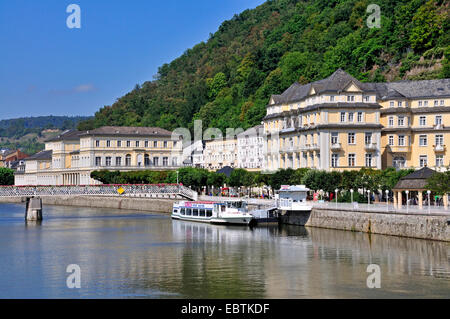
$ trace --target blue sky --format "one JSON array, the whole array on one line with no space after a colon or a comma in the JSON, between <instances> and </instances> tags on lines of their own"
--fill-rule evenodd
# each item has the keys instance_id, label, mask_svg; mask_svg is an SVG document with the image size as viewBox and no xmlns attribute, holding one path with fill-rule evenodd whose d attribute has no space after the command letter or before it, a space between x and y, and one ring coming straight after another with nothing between
<instances>
[{"instance_id":1,"label":"blue sky","mask_svg":"<svg viewBox=\"0 0 450 319\"><path fill-rule=\"evenodd\" d=\"M199 42L207 40L210 33L214 33L222 22L232 18L234 14L261 4L265 0L166 0L162 1L148 0L48 0L44 1L28 0L0 0L0 119L28 116L51 115L92 115L101 107L112 104L115 100L133 89L136 84L151 80L163 63L168 63ZM81 29L69 29L66 25L68 4L78 4L81 8Z\"/></svg>"}]
</instances>

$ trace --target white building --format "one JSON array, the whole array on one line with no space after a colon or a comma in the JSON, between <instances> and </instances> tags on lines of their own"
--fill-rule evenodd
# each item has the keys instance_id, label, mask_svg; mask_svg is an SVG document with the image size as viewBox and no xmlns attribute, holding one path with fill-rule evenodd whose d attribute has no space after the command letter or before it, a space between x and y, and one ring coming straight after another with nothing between
<instances>
[{"instance_id":1,"label":"white building","mask_svg":"<svg viewBox=\"0 0 450 319\"><path fill-rule=\"evenodd\" d=\"M260 170L264 168L265 149L264 130L264 125L260 125L249 129L243 133L239 134L237 138L238 168L250 170Z\"/></svg>"},{"instance_id":2,"label":"white building","mask_svg":"<svg viewBox=\"0 0 450 319\"><path fill-rule=\"evenodd\" d=\"M180 168L182 160L182 143L177 136L173 136L172 132L160 128L142 127L103 127L90 131L67 131L55 138L47 141L45 145L45 150L26 159L24 171L18 171L15 176L15 185L90 185L99 183L90 177L92 172L98 170L130 171L143 170L168 170Z\"/></svg>"}]
</instances>

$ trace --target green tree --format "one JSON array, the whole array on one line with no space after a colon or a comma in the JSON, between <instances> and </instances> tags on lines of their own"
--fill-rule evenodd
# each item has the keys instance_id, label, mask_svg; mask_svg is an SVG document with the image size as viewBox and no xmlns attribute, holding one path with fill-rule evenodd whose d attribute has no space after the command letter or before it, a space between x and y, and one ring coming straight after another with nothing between
<instances>
[{"instance_id":1,"label":"green tree","mask_svg":"<svg viewBox=\"0 0 450 319\"><path fill-rule=\"evenodd\" d=\"M8 168L5 168L1 167L0 170L0 185L5 186L15 185L14 184L14 171Z\"/></svg>"},{"instance_id":2,"label":"green tree","mask_svg":"<svg viewBox=\"0 0 450 319\"><path fill-rule=\"evenodd\" d=\"M450 194L450 170L447 171L443 173L435 173L427 182L427 188L438 195L442 196L446 194Z\"/></svg>"}]
</instances>

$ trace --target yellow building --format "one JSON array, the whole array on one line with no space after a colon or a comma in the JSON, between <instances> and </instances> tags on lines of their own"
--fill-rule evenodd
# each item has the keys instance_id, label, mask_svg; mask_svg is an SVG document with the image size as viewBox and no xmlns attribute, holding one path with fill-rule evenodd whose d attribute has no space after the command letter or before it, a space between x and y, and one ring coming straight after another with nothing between
<instances>
[{"instance_id":1,"label":"yellow building","mask_svg":"<svg viewBox=\"0 0 450 319\"><path fill-rule=\"evenodd\" d=\"M46 142L44 151L34 155L26 160L25 172L16 174L15 179L15 185L90 185L99 183L89 177L92 171L99 170L131 171L140 170L167 170L179 168L181 164L182 150L182 143L177 135L173 135L172 132L160 128L142 127L104 127L90 131L67 131L57 137Z\"/></svg>"},{"instance_id":2,"label":"yellow building","mask_svg":"<svg viewBox=\"0 0 450 319\"><path fill-rule=\"evenodd\" d=\"M358 170L364 167L379 169L390 167L422 167L426 165L446 166L450 164L450 159L445 145L450 145L450 128L445 128L445 122L450 127L450 79L431 81L406 81L391 83L363 83L339 69L328 78L304 85L295 83L282 94L271 96L264 122L265 131L268 136L266 161L267 169L271 171L283 168L315 168L329 171Z\"/></svg>"},{"instance_id":3,"label":"yellow building","mask_svg":"<svg viewBox=\"0 0 450 319\"><path fill-rule=\"evenodd\" d=\"M383 167L416 168L430 167L441 171L450 165L450 154L447 149L450 144L450 79L439 80L419 81L413 82L409 81L392 83L387 84L387 89L383 93L379 103L382 105L381 116L381 122L383 126L382 141Z\"/></svg>"}]
</instances>

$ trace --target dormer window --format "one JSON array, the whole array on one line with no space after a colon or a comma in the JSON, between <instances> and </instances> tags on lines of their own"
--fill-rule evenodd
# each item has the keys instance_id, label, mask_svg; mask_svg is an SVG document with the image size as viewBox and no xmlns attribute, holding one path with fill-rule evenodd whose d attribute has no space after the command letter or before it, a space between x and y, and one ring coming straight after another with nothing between
<instances>
[{"instance_id":1,"label":"dormer window","mask_svg":"<svg viewBox=\"0 0 450 319\"><path fill-rule=\"evenodd\" d=\"M423 101L419 101L418 103L419 107L422 107L423 105Z\"/></svg>"},{"instance_id":2,"label":"dormer window","mask_svg":"<svg viewBox=\"0 0 450 319\"><path fill-rule=\"evenodd\" d=\"M393 102L390 102L390 107L394 107L395 106L395 102L391 101Z\"/></svg>"},{"instance_id":3,"label":"dormer window","mask_svg":"<svg viewBox=\"0 0 450 319\"><path fill-rule=\"evenodd\" d=\"M370 102L370 96L366 96L365 95L364 100L366 103Z\"/></svg>"},{"instance_id":4,"label":"dormer window","mask_svg":"<svg viewBox=\"0 0 450 319\"><path fill-rule=\"evenodd\" d=\"M354 102L355 100L355 96L354 95L350 95L348 96L347 97L347 102Z\"/></svg>"},{"instance_id":5,"label":"dormer window","mask_svg":"<svg viewBox=\"0 0 450 319\"><path fill-rule=\"evenodd\" d=\"M333 102L335 101L335 96L330 96L330 101Z\"/></svg>"},{"instance_id":6,"label":"dormer window","mask_svg":"<svg viewBox=\"0 0 450 319\"><path fill-rule=\"evenodd\" d=\"M399 101L398 103L398 107L402 107L403 105L402 101Z\"/></svg>"},{"instance_id":7,"label":"dormer window","mask_svg":"<svg viewBox=\"0 0 450 319\"><path fill-rule=\"evenodd\" d=\"M428 107L428 101L424 101L424 107Z\"/></svg>"},{"instance_id":8,"label":"dormer window","mask_svg":"<svg viewBox=\"0 0 450 319\"><path fill-rule=\"evenodd\" d=\"M434 101L434 105L435 107L439 106L439 101L437 100Z\"/></svg>"}]
</instances>

